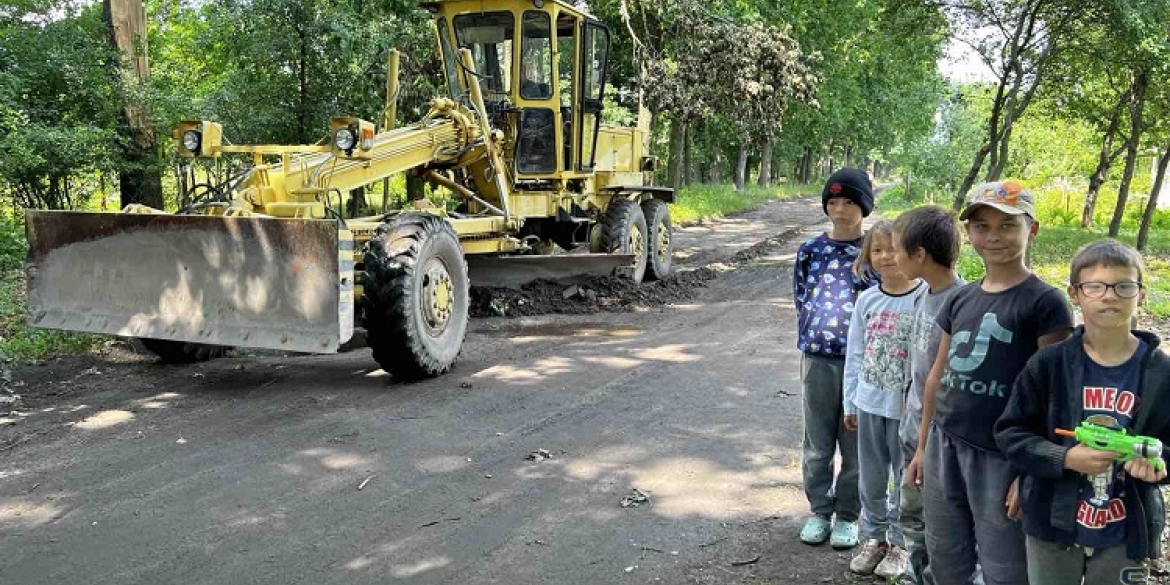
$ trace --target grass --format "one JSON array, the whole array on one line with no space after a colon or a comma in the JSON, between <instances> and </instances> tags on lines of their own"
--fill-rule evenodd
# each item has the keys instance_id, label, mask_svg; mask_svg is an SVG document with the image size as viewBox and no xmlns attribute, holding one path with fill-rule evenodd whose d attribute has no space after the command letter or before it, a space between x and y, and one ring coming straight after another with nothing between
<instances>
[{"instance_id":1,"label":"grass","mask_svg":"<svg viewBox=\"0 0 1170 585\"><path fill-rule=\"evenodd\" d=\"M757 206L767 201L787 198L819 192L819 187L805 184L793 183L780 183L768 189L751 184L742 191L735 191L731 185L693 185L682 188L676 198L676 202L670 205L671 219L676 224L714 218Z\"/></svg>"}]
</instances>

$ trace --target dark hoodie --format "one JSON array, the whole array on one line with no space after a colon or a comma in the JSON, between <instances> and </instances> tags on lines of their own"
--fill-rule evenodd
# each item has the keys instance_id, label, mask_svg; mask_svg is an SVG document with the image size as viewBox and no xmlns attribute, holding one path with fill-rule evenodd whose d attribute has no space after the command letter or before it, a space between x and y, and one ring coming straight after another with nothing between
<instances>
[{"instance_id":1,"label":"dark hoodie","mask_svg":"<svg viewBox=\"0 0 1170 585\"><path fill-rule=\"evenodd\" d=\"M1083 345L1083 327L1078 327L1073 337L1042 349L1033 356L1015 381L1007 407L995 426L995 438L1000 449L1021 474L1019 490L1023 514L1024 533L1039 539L1067 546L1073 545L1076 532L1076 512L1081 493L1082 474L1064 468L1065 455L1076 443L1075 439L1055 435L1054 428L1073 429L1083 421L1081 388L1086 354ZM1130 433L1157 438L1170 446L1170 357L1158 349L1159 339L1149 332L1133 331L1150 347L1141 363L1140 399ZM1161 557L1160 537L1164 522L1164 503L1158 486L1126 476L1124 503L1128 512L1125 526L1127 558L1136 560Z\"/></svg>"}]
</instances>

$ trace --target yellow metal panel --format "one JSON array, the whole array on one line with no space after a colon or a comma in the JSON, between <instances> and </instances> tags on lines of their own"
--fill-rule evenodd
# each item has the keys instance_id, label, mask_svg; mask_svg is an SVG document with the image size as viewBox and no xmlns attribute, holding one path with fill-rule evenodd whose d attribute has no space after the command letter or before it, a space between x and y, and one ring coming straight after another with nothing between
<instances>
[{"instance_id":1,"label":"yellow metal panel","mask_svg":"<svg viewBox=\"0 0 1170 585\"><path fill-rule=\"evenodd\" d=\"M640 172L598 172L596 178L596 187L599 192L610 186L629 185L644 185L644 175Z\"/></svg>"},{"instance_id":2,"label":"yellow metal panel","mask_svg":"<svg viewBox=\"0 0 1170 585\"><path fill-rule=\"evenodd\" d=\"M547 217L555 215L555 201L551 193L542 192L536 193L513 194L511 201L512 203L512 212L522 217Z\"/></svg>"},{"instance_id":3,"label":"yellow metal panel","mask_svg":"<svg viewBox=\"0 0 1170 585\"><path fill-rule=\"evenodd\" d=\"M635 130L630 128L603 127L599 133L597 145L597 162L595 168L599 171L635 171L639 168L635 156Z\"/></svg>"},{"instance_id":4,"label":"yellow metal panel","mask_svg":"<svg viewBox=\"0 0 1170 585\"><path fill-rule=\"evenodd\" d=\"M463 236L470 236L494 233L500 233L504 231L506 226L506 221L503 217L495 216L490 217L474 218L448 219L458 235Z\"/></svg>"},{"instance_id":5,"label":"yellow metal panel","mask_svg":"<svg viewBox=\"0 0 1170 585\"><path fill-rule=\"evenodd\" d=\"M310 203L273 202L264 206L264 213L277 217L292 218L325 218L325 207L323 203L314 202Z\"/></svg>"}]
</instances>

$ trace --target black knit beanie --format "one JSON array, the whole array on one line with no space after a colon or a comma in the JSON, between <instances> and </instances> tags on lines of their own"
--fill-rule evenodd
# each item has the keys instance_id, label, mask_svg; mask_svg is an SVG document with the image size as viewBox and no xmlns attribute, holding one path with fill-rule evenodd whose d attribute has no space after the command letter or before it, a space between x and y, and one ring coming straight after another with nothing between
<instances>
[{"instance_id":1,"label":"black knit beanie","mask_svg":"<svg viewBox=\"0 0 1170 585\"><path fill-rule=\"evenodd\" d=\"M843 168L832 174L824 186L822 193L822 206L827 215L827 203L830 198L837 197L844 197L849 199L861 208L863 217L869 216L874 207L874 196L871 182L868 175L865 171L854 168Z\"/></svg>"}]
</instances>

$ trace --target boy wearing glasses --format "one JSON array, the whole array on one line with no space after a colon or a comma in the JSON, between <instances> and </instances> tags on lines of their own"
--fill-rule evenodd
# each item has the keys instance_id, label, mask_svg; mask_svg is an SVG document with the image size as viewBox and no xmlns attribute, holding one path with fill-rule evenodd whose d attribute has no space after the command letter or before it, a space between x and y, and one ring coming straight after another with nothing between
<instances>
[{"instance_id":1,"label":"boy wearing glasses","mask_svg":"<svg viewBox=\"0 0 1170 585\"><path fill-rule=\"evenodd\" d=\"M913 485L922 486L927 548L934 580L939 585L966 585L976 579L979 568L985 585L1027 585L1023 534L1018 523L1017 474L995 443L993 428L1012 394L1013 383L1031 355L1040 348L1064 339L1072 332L1072 313L1061 291L1041 281L1025 264L1026 249L1038 230L1031 194L1015 181L980 184L967 194L966 206L958 218L965 222L969 243L985 264L986 276L956 291L940 309L937 320L940 332L938 353L926 383L918 448L906 471Z\"/></svg>"},{"instance_id":2,"label":"boy wearing glasses","mask_svg":"<svg viewBox=\"0 0 1170 585\"><path fill-rule=\"evenodd\" d=\"M1084 323L1070 339L1039 351L1016 380L1007 408L996 425L996 442L1022 475L1020 488L1026 537L1027 569L1031 585L1145 583L1149 575L1144 560L1159 557L1165 506L1155 483L1166 479L1165 462L1158 467L1139 457L1120 463L1121 453L1095 450L1055 433L1055 429L1074 429L1082 420L1170 442L1170 358L1158 349L1159 339L1151 333L1129 329L1144 295L1145 266L1138 252L1114 240L1103 240L1081 247L1072 260L1068 294L1083 313Z\"/></svg>"}]
</instances>

